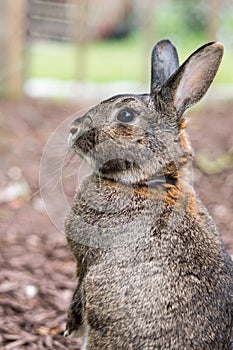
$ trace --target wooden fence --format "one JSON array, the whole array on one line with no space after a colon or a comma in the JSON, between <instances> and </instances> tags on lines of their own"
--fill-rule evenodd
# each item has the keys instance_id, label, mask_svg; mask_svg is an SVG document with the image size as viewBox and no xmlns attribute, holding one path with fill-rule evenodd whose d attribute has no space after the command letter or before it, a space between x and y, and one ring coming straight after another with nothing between
<instances>
[{"instance_id":1,"label":"wooden fence","mask_svg":"<svg viewBox=\"0 0 233 350\"><path fill-rule=\"evenodd\" d=\"M0 93L13 97L18 97L22 96L22 89L24 77L25 58L24 54L27 43L40 39L74 41L80 48L80 43L83 49L79 51L79 64L83 67L79 70L85 76L86 52L86 47L88 42L96 39L111 36L114 32L117 26L136 5L140 6L140 18L146 38L145 42L149 47L152 43L152 23L154 6L159 7L159 0L119 0L115 1L103 0L0 0L0 47L1 51L0 68ZM207 30L212 39L215 35L218 26L217 22L220 0L208 0L209 12ZM85 77L81 75L75 78L81 79Z\"/></svg>"},{"instance_id":2,"label":"wooden fence","mask_svg":"<svg viewBox=\"0 0 233 350\"><path fill-rule=\"evenodd\" d=\"M26 45L31 42L41 39L73 41L78 44L82 44L82 49L79 54L81 63L84 67L86 61L85 52L85 46L88 41L107 36L111 34L119 21L124 17L125 10L133 0L121 0L110 2L107 0L0 0L0 47L1 51L0 70L0 94L16 98L22 96L22 89L24 76L25 58L24 54ZM85 70L84 68L80 70L84 74ZM82 75L77 78L82 78Z\"/></svg>"}]
</instances>

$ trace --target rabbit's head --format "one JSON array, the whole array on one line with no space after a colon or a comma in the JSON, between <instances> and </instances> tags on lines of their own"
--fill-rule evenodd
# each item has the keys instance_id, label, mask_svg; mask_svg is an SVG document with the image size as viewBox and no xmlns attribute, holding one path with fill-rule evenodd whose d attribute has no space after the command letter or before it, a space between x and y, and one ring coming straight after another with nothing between
<instances>
[{"instance_id":1,"label":"rabbit's head","mask_svg":"<svg viewBox=\"0 0 233 350\"><path fill-rule=\"evenodd\" d=\"M90 110L82 117L75 120L71 126L69 140L70 147L90 164L94 172L100 176L128 184L143 183L148 180L161 178L170 179L176 179L186 167L192 157L192 152L185 134L185 119L183 115L186 110L201 99L209 87L218 69L223 53L223 46L219 43L209 43L196 51L179 67L176 49L167 39L156 44L152 53L152 77L150 94L130 94L118 95L102 102Z\"/></svg>"}]
</instances>

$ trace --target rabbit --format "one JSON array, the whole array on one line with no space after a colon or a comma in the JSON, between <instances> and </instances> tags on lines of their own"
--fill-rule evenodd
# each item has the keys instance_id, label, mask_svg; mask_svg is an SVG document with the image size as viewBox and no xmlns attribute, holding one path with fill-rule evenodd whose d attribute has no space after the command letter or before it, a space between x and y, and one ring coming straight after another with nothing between
<instances>
[{"instance_id":1,"label":"rabbit","mask_svg":"<svg viewBox=\"0 0 233 350\"><path fill-rule=\"evenodd\" d=\"M83 350L137 350L141 349L176 350L227 350L232 349L233 303L232 261L223 244L219 231L192 186L191 167L194 155L186 134L186 119L184 113L204 96L215 76L223 55L223 44L216 42L209 43L196 50L180 67L176 49L169 40L162 40L154 46L152 53L151 84L150 93L116 95L102 102L72 123L68 139L69 147L91 166L93 172L85 178L76 191L71 209L65 220L65 230L68 244L76 259L78 283L68 313L65 336L84 336Z\"/></svg>"}]
</instances>

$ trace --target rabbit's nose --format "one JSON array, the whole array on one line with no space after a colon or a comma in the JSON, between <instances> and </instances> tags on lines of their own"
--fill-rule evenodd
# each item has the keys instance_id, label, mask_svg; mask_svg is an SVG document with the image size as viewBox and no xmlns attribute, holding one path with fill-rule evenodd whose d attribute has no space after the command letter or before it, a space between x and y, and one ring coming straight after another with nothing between
<instances>
[{"instance_id":1,"label":"rabbit's nose","mask_svg":"<svg viewBox=\"0 0 233 350\"><path fill-rule=\"evenodd\" d=\"M76 140L79 133L80 128L75 125L72 125L70 129L70 132L68 138L68 144L69 148L72 148L74 144L75 140Z\"/></svg>"},{"instance_id":2,"label":"rabbit's nose","mask_svg":"<svg viewBox=\"0 0 233 350\"><path fill-rule=\"evenodd\" d=\"M77 133L79 129L77 126L73 125L72 125L70 129L70 133L73 135Z\"/></svg>"}]
</instances>

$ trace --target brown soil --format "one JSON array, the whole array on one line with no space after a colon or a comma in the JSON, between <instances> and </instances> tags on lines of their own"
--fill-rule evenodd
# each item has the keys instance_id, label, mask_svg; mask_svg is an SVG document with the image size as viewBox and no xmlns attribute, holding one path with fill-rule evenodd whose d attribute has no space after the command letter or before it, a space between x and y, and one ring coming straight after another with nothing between
<instances>
[{"instance_id":1,"label":"brown soil","mask_svg":"<svg viewBox=\"0 0 233 350\"><path fill-rule=\"evenodd\" d=\"M41 206L38 181L39 163L45 143L53 130L70 115L79 110L83 106L42 101L27 100L17 103L6 101L0 101L0 190L24 179L30 187L30 196L26 191L25 195L3 201L0 205L0 247L1 251L0 258L1 267L0 276L0 343L3 349L78 349L80 343L76 340L67 340L62 335L65 327L66 313L75 285L75 265L64 236L51 222ZM214 159L220 154L230 149L233 144L233 101L219 104L197 111L193 112L189 128L193 145L196 152L205 150L210 158ZM195 187L223 233L223 239L231 253L233 253L233 222L232 218L233 206L233 165L228 167L220 174L212 176L208 176L194 166Z\"/></svg>"}]
</instances>

